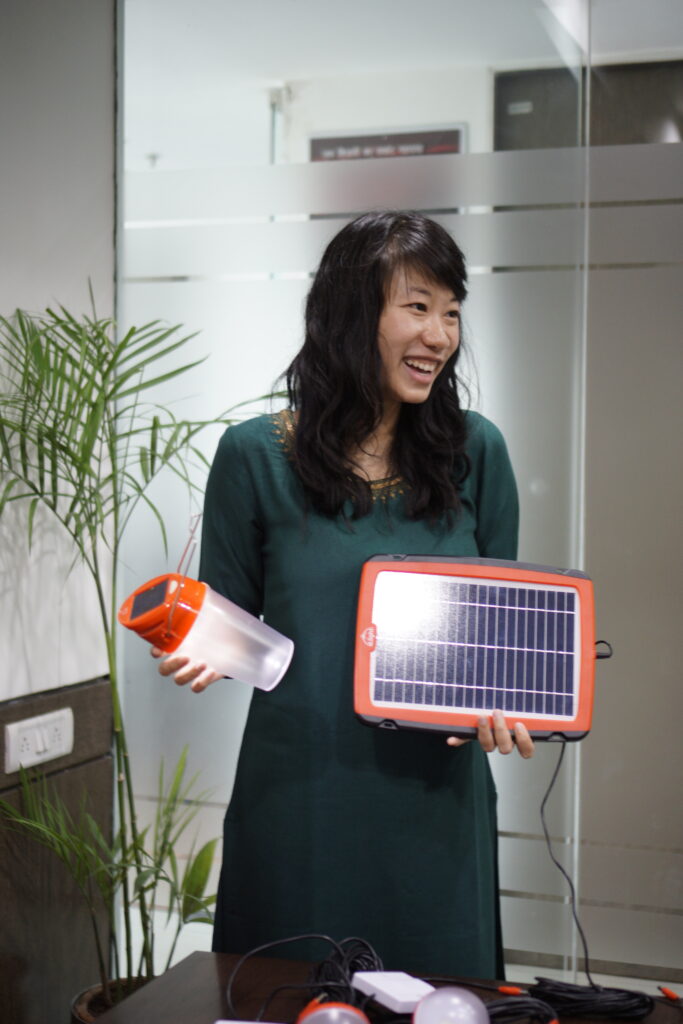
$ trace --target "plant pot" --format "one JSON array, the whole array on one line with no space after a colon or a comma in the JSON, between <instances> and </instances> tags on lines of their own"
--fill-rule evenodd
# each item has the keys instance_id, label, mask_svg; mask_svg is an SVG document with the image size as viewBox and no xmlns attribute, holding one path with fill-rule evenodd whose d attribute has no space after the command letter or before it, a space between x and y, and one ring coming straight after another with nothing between
<instances>
[{"instance_id":1,"label":"plant pot","mask_svg":"<svg viewBox=\"0 0 683 1024\"><path fill-rule=\"evenodd\" d=\"M99 983L84 990L75 997L71 1004L71 1024L93 1024L105 1012L111 1008L104 999L102 985ZM142 978L135 978L131 979L123 979L118 983L112 983L114 990L112 994L115 1004L145 985L148 979ZM120 996L116 997L120 986Z\"/></svg>"}]
</instances>

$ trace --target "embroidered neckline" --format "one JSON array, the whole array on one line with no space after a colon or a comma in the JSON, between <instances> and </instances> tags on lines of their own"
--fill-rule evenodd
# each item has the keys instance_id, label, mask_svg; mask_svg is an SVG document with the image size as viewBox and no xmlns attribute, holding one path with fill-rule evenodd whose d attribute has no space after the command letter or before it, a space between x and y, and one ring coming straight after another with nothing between
<instances>
[{"instance_id":1,"label":"embroidered neckline","mask_svg":"<svg viewBox=\"0 0 683 1024\"><path fill-rule=\"evenodd\" d=\"M294 423L292 411L289 409L284 409L272 415L275 432L279 442L286 448L288 455L293 451L294 439Z\"/></svg>"},{"instance_id":2,"label":"embroidered neckline","mask_svg":"<svg viewBox=\"0 0 683 1024\"><path fill-rule=\"evenodd\" d=\"M291 458L294 446L294 437L295 429L293 412L289 409L285 409L273 414L274 430L278 441L285 449L287 455ZM400 474L390 477L368 481L372 495L386 499L404 493L404 482Z\"/></svg>"}]
</instances>

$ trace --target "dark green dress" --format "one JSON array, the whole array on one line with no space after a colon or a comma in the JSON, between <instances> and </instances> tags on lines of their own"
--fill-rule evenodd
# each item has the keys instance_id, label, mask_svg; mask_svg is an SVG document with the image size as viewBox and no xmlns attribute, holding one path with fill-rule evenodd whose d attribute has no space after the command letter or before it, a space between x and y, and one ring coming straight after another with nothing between
<instances>
[{"instance_id":1,"label":"dark green dress","mask_svg":"<svg viewBox=\"0 0 683 1024\"><path fill-rule=\"evenodd\" d=\"M362 563L373 554L396 553L515 558L518 516L516 488L505 444L496 426L474 412L467 414L471 471L462 488L462 510L453 528L435 528L405 518L400 482L377 488L372 514L349 525L305 511L302 490L288 456L286 414L261 417L228 429L220 442L207 486L203 532L201 577L214 588L294 640L295 652L289 671L274 692L254 692L241 751L234 792L225 820L224 849L214 936L216 951L243 952L263 943L307 932L322 932L338 940L355 935L370 941L389 969L486 977L502 976L497 884L495 793L487 758L475 742L453 750L441 734L386 731L362 725L353 715L352 670L357 590ZM322 960L330 951L322 943L285 947L281 955Z\"/></svg>"}]
</instances>

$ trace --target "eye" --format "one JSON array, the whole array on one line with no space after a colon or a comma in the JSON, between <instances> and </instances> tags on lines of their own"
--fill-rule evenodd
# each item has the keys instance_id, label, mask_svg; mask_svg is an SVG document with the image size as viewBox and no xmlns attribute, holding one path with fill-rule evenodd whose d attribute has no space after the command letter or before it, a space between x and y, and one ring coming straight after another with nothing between
<instances>
[{"instance_id":1,"label":"eye","mask_svg":"<svg viewBox=\"0 0 683 1024\"><path fill-rule=\"evenodd\" d=\"M455 321L460 321L460 311L455 309L447 311L447 317Z\"/></svg>"},{"instance_id":2,"label":"eye","mask_svg":"<svg viewBox=\"0 0 683 1024\"><path fill-rule=\"evenodd\" d=\"M414 302L410 303L410 307L417 310L421 312L427 312L427 305L422 302Z\"/></svg>"}]
</instances>

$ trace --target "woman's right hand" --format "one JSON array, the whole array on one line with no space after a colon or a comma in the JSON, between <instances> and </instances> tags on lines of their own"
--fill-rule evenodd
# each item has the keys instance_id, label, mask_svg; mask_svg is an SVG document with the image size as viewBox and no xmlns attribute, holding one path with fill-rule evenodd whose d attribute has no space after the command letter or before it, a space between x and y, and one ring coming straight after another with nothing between
<instances>
[{"instance_id":1,"label":"woman's right hand","mask_svg":"<svg viewBox=\"0 0 683 1024\"><path fill-rule=\"evenodd\" d=\"M151 655L156 659L162 659L157 669L162 676L173 676L176 684L180 686L189 684L194 692L202 692L208 685L223 677L218 673L206 665L206 663L193 661L187 656L176 655L172 654L165 656L165 652L156 647L151 647Z\"/></svg>"}]
</instances>

